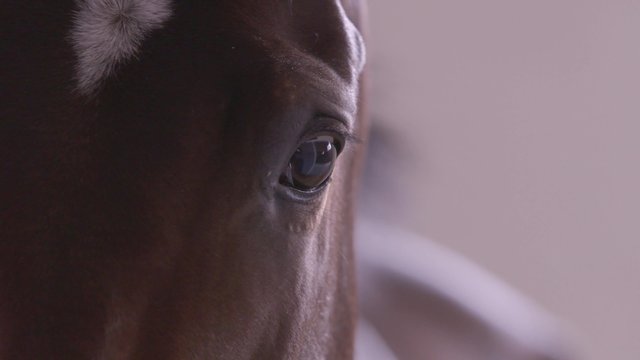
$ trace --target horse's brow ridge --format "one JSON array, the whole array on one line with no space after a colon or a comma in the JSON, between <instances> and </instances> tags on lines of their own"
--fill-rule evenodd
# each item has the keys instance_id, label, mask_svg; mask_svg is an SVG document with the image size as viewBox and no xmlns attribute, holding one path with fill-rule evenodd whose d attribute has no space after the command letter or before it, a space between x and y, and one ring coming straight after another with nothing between
<instances>
[{"instance_id":1,"label":"horse's brow ridge","mask_svg":"<svg viewBox=\"0 0 640 360\"><path fill-rule=\"evenodd\" d=\"M130 59L136 55L144 39L150 31L160 28L168 20L172 13L171 0L77 0L77 10L74 17L70 37L76 57L75 75L76 79L76 88L82 95L92 95L100 86L115 70L118 65Z\"/></svg>"}]
</instances>

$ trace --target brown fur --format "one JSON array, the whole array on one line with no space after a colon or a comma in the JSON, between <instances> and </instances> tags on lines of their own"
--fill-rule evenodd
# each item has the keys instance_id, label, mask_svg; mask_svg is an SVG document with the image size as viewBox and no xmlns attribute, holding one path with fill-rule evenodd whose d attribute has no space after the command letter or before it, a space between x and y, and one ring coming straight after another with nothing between
<instances>
[{"instance_id":1,"label":"brown fur","mask_svg":"<svg viewBox=\"0 0 640 360\"><path fill-rule=\"evenodd\" d=\"M100 91L90 98L74 92L78 57L70 41L76 4L69 1L9 1L0 5L0 43L5 56L0 72L0 308L0 359L240 359L244 358L301 359L319 358L342 359L351 358L354 322L352 228L354 190L362 147L353 142L341 155L331 184L322 195L302 201L291 198L278 182L278 175L305 132L315 126L339 126L335 119L344 119L360 138L367 128L355 111L360 44L348 40L358 38L338 3L329 1L181 1L174 4L172 17L146 37L133 58L108 76Z\"/></svg>"}]
</instances>

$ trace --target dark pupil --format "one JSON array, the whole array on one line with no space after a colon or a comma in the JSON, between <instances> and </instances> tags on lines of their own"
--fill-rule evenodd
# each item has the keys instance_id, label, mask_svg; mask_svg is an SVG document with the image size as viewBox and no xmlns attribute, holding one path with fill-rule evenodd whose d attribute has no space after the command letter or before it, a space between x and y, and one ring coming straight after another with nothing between
<instances>
[{"instance_id":1,"label":"dark pupil","mask_svg":"<svg viewBox=\"0 0 640 360\"><path fill-rule=\"evenodd\" d=\"M300 145L290 159L287 180L292 186L301 190L310 190L323 184L329 177L332 173L337 155L337 150L333 143L333 138L329 136L320 136L320 137L310 140Z\"/></svg>"}]
</instances>

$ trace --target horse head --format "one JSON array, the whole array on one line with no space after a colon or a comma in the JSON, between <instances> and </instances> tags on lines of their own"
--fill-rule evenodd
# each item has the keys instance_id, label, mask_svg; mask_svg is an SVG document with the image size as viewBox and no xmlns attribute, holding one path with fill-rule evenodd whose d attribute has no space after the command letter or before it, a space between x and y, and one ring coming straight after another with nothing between
<instances>
[{"instance_id":1,"label":"horse head","mask_svg":"<svg viewBox=\"0 0 640 360\"><path fill-rule=\"evenodd\" d=\"M3 60L1 79L0 123L0 358L134 359L351 358L355 317L352 240L353 201L366 125L358 109L364 54L357 3L330 1L260 1L80 0L53 2L6 2L0 5Z\"/></svg>"}]
</instances>

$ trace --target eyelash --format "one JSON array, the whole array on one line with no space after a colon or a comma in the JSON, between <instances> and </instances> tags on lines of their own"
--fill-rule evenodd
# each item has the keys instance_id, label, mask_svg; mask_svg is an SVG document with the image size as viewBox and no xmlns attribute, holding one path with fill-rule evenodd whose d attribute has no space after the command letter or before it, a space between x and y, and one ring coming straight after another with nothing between
<instances>
[{"instance_id":1,"label":"eyelash","mask_svg":"<svg viewBox=\"0 0 640 360\"><path fill-rule=\"evenodd\" d=\"M317 125L309 127L301 138L301 142L316 136L320 133L325 133L338 135L338 136L341 141L339 154L346 149L345 148L354 144L362 144L363 140L355 135L353 131L346 126L348 126L346 122L339 120L336 117L319 114L316 118L322 121ZM336 121L342 125L336 126L335 124ZM327 124L332 122L333 124Z\"/></svg>"}]
</instances>

